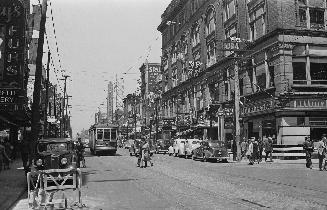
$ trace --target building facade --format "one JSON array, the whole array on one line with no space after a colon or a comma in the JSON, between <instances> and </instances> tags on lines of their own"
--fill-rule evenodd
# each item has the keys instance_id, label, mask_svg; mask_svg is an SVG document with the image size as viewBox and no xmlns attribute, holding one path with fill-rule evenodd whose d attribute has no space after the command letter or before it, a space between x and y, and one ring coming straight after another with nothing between
<instances>
[{"instance_id":1,"label":"building facade","mask_svg":"<svg viewBox=\"0 0 327 210\"><path fill-rule=\"evenodd\" d=\"M249 138L253 136L260 138L270 136L275 138L275 143L281 145L296 145L304 142L304 137L309 135L314 139L319 139L322 133L327 133L327 91L327 50L326 25L327 21L326 0L226 0L222 1L212 0L173 0L162 15L162 21L158 28L162 35L162 113L165 118L174 117L179 121L183 122L190 119L188 130L201 130L200 135L204 138L220 139L227 142L235 137L235 119L234 100L238 96L240 100L240 109L239 113L242 137ZM234 76L237 67L238 77ZM235 95L235 86L239 88Z\"/></svg>"}]
</instances>

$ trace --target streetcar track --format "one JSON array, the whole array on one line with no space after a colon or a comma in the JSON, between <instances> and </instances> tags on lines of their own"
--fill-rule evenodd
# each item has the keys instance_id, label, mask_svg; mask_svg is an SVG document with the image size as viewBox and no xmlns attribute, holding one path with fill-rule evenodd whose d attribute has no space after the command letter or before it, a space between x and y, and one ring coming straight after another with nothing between
<instances>
[{"instance_id":1,"label":"streetcar track","mask_svg":"<svg viewBox=\"0 0 327 210\"><path fill-rule=\"evenodd\" d=\"M244 207L251 209L258 209L257 207L266 208L271 208L263 205L253 202L240 199L232 199L227 196L234 196L231 194L229 194L225 196L221 194L216 193L211 191L195 185L185 180L176 178L176 177L168 175L169 174L164 173L161 171L152 170L152 172L154 172L158 173L163 176L170 177L168 178L173 179L176 181L180 183L181 182L185 184L187 185L185 186L191 186L194 188L196 188L202 191L202 192L211 196L220 197L231 202L232 203L237 204ZM185 193L184 195L190 195ZM249 205L250 202L253 205ZM148 168L147 170L149 170ZM254 207L255 205L256 207Z\"/></svg>"}]
</instances>

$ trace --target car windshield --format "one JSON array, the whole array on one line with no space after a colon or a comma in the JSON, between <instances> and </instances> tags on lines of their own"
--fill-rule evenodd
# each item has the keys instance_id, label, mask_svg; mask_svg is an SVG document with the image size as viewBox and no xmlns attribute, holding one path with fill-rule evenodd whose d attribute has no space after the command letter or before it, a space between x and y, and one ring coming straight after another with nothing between
<instances>
[{"instance_id":1,"label":"car windshield","mask_svg":"<svg viewBox=\"0 0 327 210\"><path fill-rule=\"evenodd\" d=\"M62 151L67 150L67 143L40 143L37 148L39 152L47 152Z\"/></svg>"}]
</instances>

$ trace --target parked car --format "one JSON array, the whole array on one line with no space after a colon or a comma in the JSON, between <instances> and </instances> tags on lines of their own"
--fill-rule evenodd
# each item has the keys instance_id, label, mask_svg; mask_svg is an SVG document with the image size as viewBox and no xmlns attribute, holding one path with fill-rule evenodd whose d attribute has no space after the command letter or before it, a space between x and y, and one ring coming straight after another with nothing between
<instances>
[{"instance_id":1,"label":"parked car","mask_svg":"<svg viewBox=\"0 0 327 210\"><path fill-rule=\"evenodd\" d=\"M185 145L185 158L192 157L192 151L197 148L201 146L201 144L202 140L196 139L187 139Z\"/></svg>"},{"instance_id":2,"label":"parked car","mask_svg":"<svg viewBox=\"0 0 327 210\"><path fill-rule=\"evenodd\" d=\"M167 153L168 153L169 148L170 144L170 140L158 139L157 141L156 148L156 152L157 154L162 153L166 154Z\"/></svg>"},{"instance_id":3,"label":"parked car","mask_svg":"<svg viewBox=\"0 0 327 210\"><path fill-rule=\"evenodd\" d=\"M77 154L74 148L74 143L72 139L68 138L45 138L47 139L42 139L37 142L36 149L36 156L34 160L34 164L37 170L58 169L63 169L71 167L79 167L79 163L77 161Z\"/></svg>"},{"instance_id":4,"label":"parked car","mask_svg":"<svg viewBox=\"0 0 327 210\"><path fill-rule=\"evenodd\" d=\"M185 156L185 145L186 139L175 139L173 144L174 156L176 157Z\"/></svg>"},{"instance_id":5,"label":"parked car","mask_svg":"<svg viewBox=\"0 0 327 210\"><path fill-rule=\"evenodd\" d=\"M205 141L201 142L201 146L193 150L192 155L192 159L200 159L204 162L211 160L218 161L227 162L229 158L229 154L225 145L223 142L216 140L212 140L210 141Z\"/></svg>"}]
</instances>

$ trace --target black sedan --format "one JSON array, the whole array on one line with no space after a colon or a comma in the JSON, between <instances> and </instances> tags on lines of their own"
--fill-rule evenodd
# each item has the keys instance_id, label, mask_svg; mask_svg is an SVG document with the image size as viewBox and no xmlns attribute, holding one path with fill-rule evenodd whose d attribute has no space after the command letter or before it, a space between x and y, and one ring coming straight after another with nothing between
<instances>
[{"instance_id":1,"label":"black sedan","mask_svg":"<svg viewBox=\"0 0 327 210\"><path fill-rule=\"evenodd\" d=\"M201 146L197 148L192 151L192 158L193 160L198 159L203 160L201 161L205 162L209 160L219 161L223 162L227 162L229 158L229 154L223 142L216 140L213 140L209 141L205 141L201 142Z\"/></svg>"}]
</instances>

